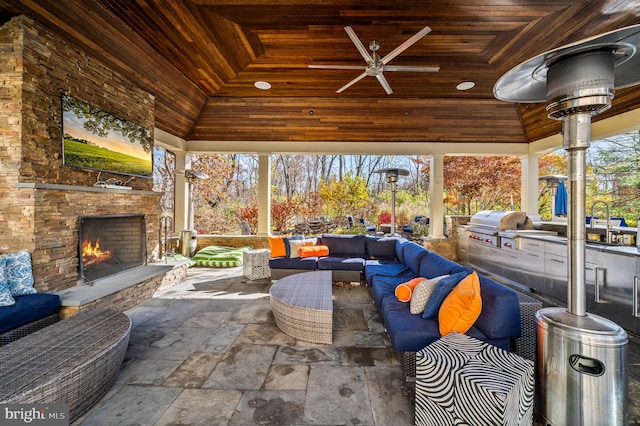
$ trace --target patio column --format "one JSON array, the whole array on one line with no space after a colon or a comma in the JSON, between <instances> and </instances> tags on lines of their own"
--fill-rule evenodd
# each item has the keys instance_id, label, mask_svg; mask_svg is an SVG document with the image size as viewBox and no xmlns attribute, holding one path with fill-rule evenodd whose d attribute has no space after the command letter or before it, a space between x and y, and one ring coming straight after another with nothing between
<instances>
[{"instance_id":1,"label":"patio column","mask_svg":"<svg viewBox=\"0 0 640 426\"><path fill-rule=\"evenodd\" d=\"M271 203L270 195L271 179L270 156L269 154L259 154L258 175L258 224L257 235L262 236L270 236L270 230L271 214L270 211Z\"/></svg>"},{"instance_id":2,"label":"patio column","mask_svg":"<svg viewBox=\"0 0 640 426\"><path fill-rule=\"evenodd\" d=\"M521 160L521 209L519 210L526 212L527 216L536 218L539 216L538 207L538 161L540 154L534 153L519 157Z\"/></svg>"},{"instance_id":3,"label":"patio column","mask_svg":"<svg viewBox=\"0 0 640 426\"><path fill-rule=\"evenodd\" d=\"M188 185L184 174L175 174L174 205L175 214L174 221L174 232L178 233L182 230L188 229L189 223L189 211L188 213L189 199ZM191 157L182 152L175 152L176 164L175 170L185 170L191 167Z\"/></svg>"},{"instance_id":4,"label":"patio column","mask_svg":"<svg viewBox=\"0 0 640 426\"><path fill-rule=\"evenodd\" d=\"M444 239L443 227L444 219L444 205L443 198L444 194L443 190L444 178L443 180L444 154L435 154L430 157L430 170L429 189L430 193L429 214L430 218L429 233L429 237L433 239Z\"/></svg>"}]
</instances>

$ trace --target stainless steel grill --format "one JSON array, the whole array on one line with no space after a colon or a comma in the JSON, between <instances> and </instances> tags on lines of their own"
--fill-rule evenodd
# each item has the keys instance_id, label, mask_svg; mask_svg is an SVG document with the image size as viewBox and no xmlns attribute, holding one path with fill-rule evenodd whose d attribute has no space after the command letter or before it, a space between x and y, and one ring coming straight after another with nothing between
<instances>
[{"instance_id":1,"label":"stainless steel grill","mask_svg":"<svg viewBox=\"0 0 640 426\"><path fill-rule=\"evenodd\" d=\"M470 240L494 247L500 247L500 232L510 230L528 230L533 229L533 223L528 217L525 212L515 211L508 211L486 210L477 213L470 218L468 228Z\"/></svg>"}]
</instances>

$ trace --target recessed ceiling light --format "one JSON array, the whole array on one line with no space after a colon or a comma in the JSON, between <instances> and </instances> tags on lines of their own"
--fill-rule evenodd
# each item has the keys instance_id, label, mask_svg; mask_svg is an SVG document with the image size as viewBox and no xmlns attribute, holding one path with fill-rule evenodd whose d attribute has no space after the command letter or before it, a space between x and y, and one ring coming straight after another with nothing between
<instances>
[{"instance_id":1,"label":"recessed ceiling light","mask_svg":"<svg viewBox=\"0 0 640 426\"><path fill-rule=\"evenodd\" d=\"M255 87L262 90L268 90L271 88L271 84L265 81L256 81L254 84Z\"/></svg>"},{"instance_id":2,"label":"recessed ceiling light","mask_svg":"<svg viewBox=\"0 0 640 426\"><path fill-rule=\"evenodd\" d=\"M474 87L476 83L469 81L465 82L463 82L457 85L456 88L461 91L468 90Z\"/></svg>"}]
</instances>

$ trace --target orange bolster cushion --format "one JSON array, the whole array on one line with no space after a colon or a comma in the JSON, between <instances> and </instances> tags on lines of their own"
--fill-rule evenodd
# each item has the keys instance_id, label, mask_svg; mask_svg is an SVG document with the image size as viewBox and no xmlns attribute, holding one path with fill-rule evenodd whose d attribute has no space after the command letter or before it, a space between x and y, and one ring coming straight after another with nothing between
<instances>
[{"instance_id":1,"label":"orange bolster cushion","mask_svg":"<svg viewBox=\"0 0 640 426\"><path fill-rule=\"evenodd\" d=\"M318 256L326 256L329 254L329 250L328 246L320 245L315 246L304 246L299 248L299 256L302 258Z\"/></svg>"},{"instance_id":2,"label":"orange bolster cushion","mask_svg":"<svg viewBox=\"0 0 640 426\"><path fill-rule=\"evenodd\" d=\"M284 239L283 237L268 237L270 248L270 258L282 257L286 257L286 251Z\"/></svg>"},{"instance_id":3,"label":"orange bolster cushion","mask_svg":"<svg viewBox=\"0 0 640 426\"><path fill-rule=\"evenodd\" d=\"M413 292L416 286L421 282L427 280L424 278L418 277L397 286L395 290L395 294L399 301L404 302L408 302L411 300Z\"/></svg>"},{"instance_id":4,"label":"orange bolster cushion","mask_svg":"<svg viewBox=\"0 0 640 426\"><path fill-rule=\"evenodd\" d=\"M477 273L473 272L466 277L456 285L443 302L438 313L439 328L442 337L452 332L466 333L474 324L482 311L482 304L479 280Z\"/></svg>"}]
</instances>

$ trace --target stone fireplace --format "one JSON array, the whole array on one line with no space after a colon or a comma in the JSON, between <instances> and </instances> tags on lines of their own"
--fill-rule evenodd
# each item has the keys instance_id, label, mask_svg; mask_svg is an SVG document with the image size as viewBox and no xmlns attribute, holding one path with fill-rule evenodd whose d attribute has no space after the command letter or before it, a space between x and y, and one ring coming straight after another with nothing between
<instances>
[{"instance_id":1,"label":"stone fireplace","mask_svg":"<svg viewBox=\"0 0 640 426\"><path fill-rule=\"evenodd\" d=\"M146 228L144 215L112 215L108 216L79 217L79 245L78 249L80 265L79 269L80 275L81 284L95 284L99 279L120 273L129 269L146 264Z\"/></svg>"},{"instance_id":2,"label":"stone fireplace","mask_svg":"<svg viewBox=\"0 0 640 426\"><path fill-rule=\"evenodd\" d=\"M0 253L30 249L36 290L64 294L62 306L70 311L98 305L124 310L149 297L167 281L167 275L173 273L171 265L162 267L153 264L158 256L161 193L153 190L153 179L130 178L120 175L70 167L63 163L62 140L62 113L61 96L66 94L150 130L154 129L154 97L86 52L80 51L59 36L28 17L18 16L0 26L0 78L3 82L3 89L0 93L0 176ZM83 280L88 283L110 279L100 276L105 271L95 272L80 257L81 231L84 236L91 232L80 227L92 217L136 218L139 223L126 225L136 227L136 254L118 254L118 261L126 270L108 276L118 277L113 285L80 285ZM97 181L109 179L127 180L127 188L96 186ZM101 246L113 243L106 234L99 237ZM130 256L135 266L130 268Z\"/></svg>"}]
</instances>

